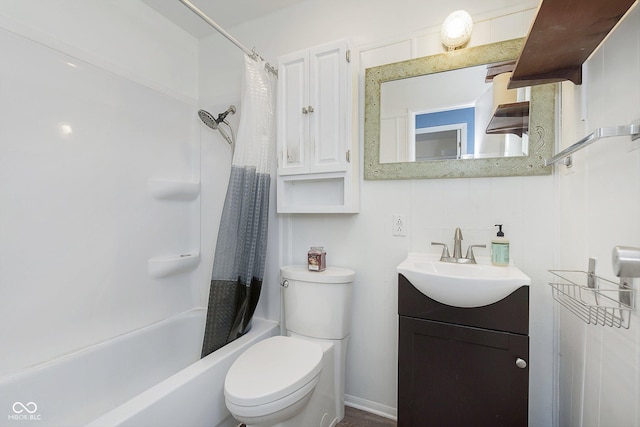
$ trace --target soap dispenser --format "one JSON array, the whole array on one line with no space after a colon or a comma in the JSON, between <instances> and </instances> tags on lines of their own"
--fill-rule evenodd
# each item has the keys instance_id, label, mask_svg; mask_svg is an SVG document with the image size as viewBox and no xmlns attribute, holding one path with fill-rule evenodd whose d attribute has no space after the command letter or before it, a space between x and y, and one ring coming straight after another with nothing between
<instances>
[{"instance_id":1,"label":"soap dispenser","mask_svg":"<svg viewBox=\"0 0 640 427\"><path fill-rule=\"evenodd\" d=\"M496 238L491 241L491 254L492 264L496 266L509 266L509 240L504 237L504 233L502 230L502 224L497 224L494 226L499 227Z\"/></svg>"}]
</instances>

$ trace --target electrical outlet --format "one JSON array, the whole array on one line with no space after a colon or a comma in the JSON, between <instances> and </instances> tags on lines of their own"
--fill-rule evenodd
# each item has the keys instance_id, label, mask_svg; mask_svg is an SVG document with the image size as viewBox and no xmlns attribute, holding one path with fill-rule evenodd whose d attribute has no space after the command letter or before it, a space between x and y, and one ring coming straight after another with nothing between
<instances>
[{"instance_id":1,"label":"electrical outlet","mask_svg":"<svg viewBox=\"0 0 640 427\"><path fill-rule=\"evenodd\" d=\"M404 214L393 214L393 236L407 236L407 216Z\"/></svg>"}]
</instances>

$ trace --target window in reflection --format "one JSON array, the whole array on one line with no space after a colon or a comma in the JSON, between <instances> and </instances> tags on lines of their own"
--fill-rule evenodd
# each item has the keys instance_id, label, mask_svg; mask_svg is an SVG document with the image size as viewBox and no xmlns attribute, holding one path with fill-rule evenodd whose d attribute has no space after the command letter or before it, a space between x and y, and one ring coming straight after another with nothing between
<instances>
[{"instance_id":1,"label":"window in reflection","mask_svg":"<svg viewBox=\"0 0 640 427\"><path fill-rule=\"evenodd\" d=\"M511 91L512 101L496 97L493 70L500 67L500 63L463 68L409 78L383 82L381 87L380 136L380 163L408 162L451 159L496 158L528 155L528 118L530 92L527 88ZM441 126L450 126L466 124L466 131L460 125L450 129L435 129ZM434 128L430 132L423 129ZM450 130L457 131L441 133Z\"/></svg>"}]
</instances>

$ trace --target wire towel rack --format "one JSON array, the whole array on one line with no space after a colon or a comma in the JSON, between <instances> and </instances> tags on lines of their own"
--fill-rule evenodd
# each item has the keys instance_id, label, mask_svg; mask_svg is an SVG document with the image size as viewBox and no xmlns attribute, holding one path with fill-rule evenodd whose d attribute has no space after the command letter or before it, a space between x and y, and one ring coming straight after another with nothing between
<instances>
[{"instance_id":1,"label":"wire towel rack","mask_svg":"<svg viewBox=\"0 0 640 427\"><path fill-rule=\"evenodd\" d=\"M587 324L629 329L631 313L635 308L635 289L620 287L619 284L597 276L592 272L587 272L579 270L549 270L549 272L562 279L564 283L548 283L552 288L552 295L555 300Z\"/></svg>"}]
</instances>

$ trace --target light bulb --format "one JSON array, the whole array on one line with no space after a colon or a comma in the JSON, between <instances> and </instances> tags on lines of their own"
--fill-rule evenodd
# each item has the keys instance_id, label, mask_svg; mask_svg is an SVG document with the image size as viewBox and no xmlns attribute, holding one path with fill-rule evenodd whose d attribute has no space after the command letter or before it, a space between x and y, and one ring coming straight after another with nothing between
<instances>
[{"instance_id":1,"label":"light bulb","mask_svg":"<svg viewBox=\"0 0 640 427\"><path fill-rule=\"evenodd\" d=\"M443 23L441 33L442 42L449 50L453 50L466 44L469 40L471 36L473 24L473 21L469 13L463 10L458 10L453 12L447 17Z\"/></svg>"}]
</instances>

